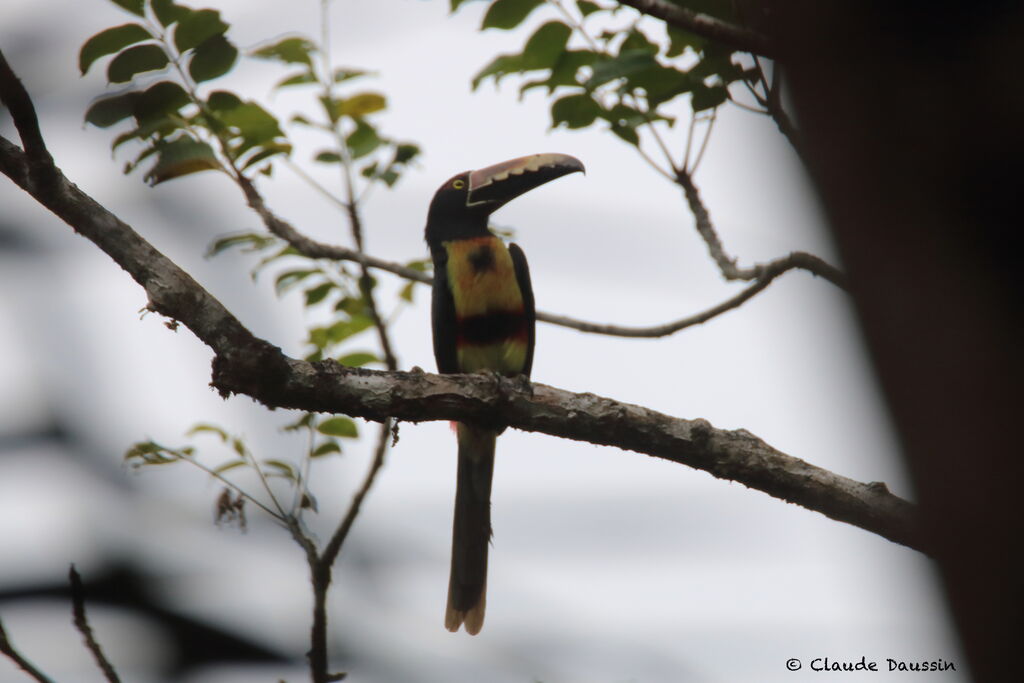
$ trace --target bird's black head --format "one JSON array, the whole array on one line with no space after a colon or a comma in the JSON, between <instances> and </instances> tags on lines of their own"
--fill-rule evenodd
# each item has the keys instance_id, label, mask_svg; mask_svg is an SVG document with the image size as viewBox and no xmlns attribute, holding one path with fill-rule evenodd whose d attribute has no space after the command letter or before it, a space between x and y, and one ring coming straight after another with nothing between
<instances>
[{"instance_id":1,"label":"bird's black head","mask_svg":"<svg viewBox=\"0 0 1024 683\"><path fill-rule=\"evenodd\" d=\"M477 170L460 173L444 183L435 194L429 209L426 231L426 241L433 246L445 241L487 234L487 224L490 214L511 200L545 183L572 172L585 172L582 162L569 155L548 153L516 158Z\"/></svg>"}]
</instances>

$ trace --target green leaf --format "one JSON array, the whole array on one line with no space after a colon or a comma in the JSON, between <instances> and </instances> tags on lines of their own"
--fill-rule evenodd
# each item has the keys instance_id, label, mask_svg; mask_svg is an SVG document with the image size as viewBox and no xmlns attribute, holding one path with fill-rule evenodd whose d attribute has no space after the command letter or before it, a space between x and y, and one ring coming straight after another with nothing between
<instances>
[{"instance_id":1,"label":"green leaf","mask_svg":"<svg viewBox=\"0 0 1024 683\"><path fill-rule=\"evenodd\" d=\"M386 99L383 94L372 92L364 92L333 102L332 110L335 119L345 116L354 117L363 117L386 108Z\"/></svg>"},{"instance_id":2,"label":"green leaf","mask_svg":"<svg viewBox=\"0 0 1024 683\"><path fill-rule=\"evenodd\" d=\"M142 125L166 118L170 114L176 113L191 102L190 97L182 87L176 83L169 81L161 81L151 86L139 94L135 101L133 113L138 123Z\"/></svg>"},{"instance_id":3,"label":"green leaf","mask_svg":"<svg viewBox=\"0 0 1024 683\"><path fill-rule=\"evenodd\" d=\"M131 172L144 160L153 155L158 154L161 146L162 146L160 141L155 141L148 147L147 147L137 156L135 160L126 164L124 168L124 173L127 174Z\"/></svg>"},{"instance_id":4,"label":"green leaf","mask_svg":"<svg viewBox=\"0 0 1024 683\"><path fill-rule=\"evenodd\" d=\"M367 352L353 352L338 358L338 362L343 365L353 367L360 367L372 362L379 362L380 360L375 354Z\"/></svg>"},{"instance_id":5,"label":"green leaf","mask_svg":"<svg viewBox=\"0 0 1024 683\"><path fill-rule=\"evenodd\" d=\"M135 101L140 93L134 92L124 93L102 98L94 101L87 110L85 116L85 121L101 128L107 128L120 121L131 116L134 112Z\"/></svg>"},{"instance_id":6,"label":"green leaf","mask_svg":"<svg viewBox=\"0 0 1024 683\"><path fill-rule=\"evenodd\" d=\"M282 431L296 431L307 428L311 426L316 415L313 413L303 413L299 419L282 427Z\"/></svg>"},{"instance_id":7,"label":"green leaf","mask_svg":"<svg viewBox=\"0 0 1024 683\"><path fill-rule=\"evenodd\" d=\"M324 300L329 293L337 286L334 283L327 281L304 291L306 307L314 305Z\"/></svg>"},{"instance_id":8,"label":"green leaf","mask_svg":"<svg viewBox=\"0 0 1024 683\"><path fill-rule=\"evenodd\" d=\"M522 70L546 69L553 67L564 51L568 40L571 34L571 28L559 21L550 21L539 27L528 40L522 52Z\"/></svg>"},{"instance_id":9,"label":"green leaf","mask_svg":"<svg viewBox=\"0 0 1024 683\"><path fill-rule=\"evenodd\" d=\"M206 257L212 257L228 249L236 247L249 247L244 251L258 251L266 248L276 243L277 239L270 235L254 233L234 233L217 239L211 244L206 253Z\"/></svg>"},{"instance_id":10,"label":"green leaf","mask_svg":"<svg viewBox=\"0 0 1024 683\"><path fill-rule=\"evenodd\" d=\"M171 115L161 117L157 117L137 127L118 136L110 146L113 152L124 143L134 139L142 141L170 137L173 133L181 128L183 124L182 120Z\"/></svg>"},{"instance_id":11,"label":"green leaf","mask_svg":"<svg viewBox=\"0 0 1024 683\"><path fill-rule=\"evenodd\" d=\"M417 284L416 281L408 281L402 288L399 293L399 297L403 300L412 304L415 285Z\"/></svg>"},{"instance_id":12,"label":"green leaf","mask_svg":"<svg viewBox=\"0 0 1024 683\"><path fill-rule=\"evenodd\" d=\"M398 164L407 164L420 154L421 150L417 145L410 143L401 143L396 146L394 159L393 163Z\"/></svg>"},{"instance_id":13,"label":"green leaf","mask_svg":"<svg viewBox=\"0 0 1024 683\"><path fill-rule=\"evenodd\" d=\"M214 79L227 73L233 66L238 56L238 50L222 35L215 35L205 41L196 48L189 64L189 72L192 78L198 83Z\"/></svg>"},{"instance_id":14,"label":"green leaf","mask_svg":"<svg viewBox=\"0 0 1024 683\"><path fill-rule=\"evenodd\" d=\"M362 314L367 308L365 301L362 297L345 296L336 303L335 310L344 312L353 315Z\"/></svg>"},{"instance_id":15,"label":"green leaf","mask_svg":"<svg viewBox=\"0 0 1024 683\"><path fill-rule=\"evenodd\" d=\"M326 333L328 341L336 344L365 330L373 326L373 320L368 316L360 314L352 316L349 320L342 320L337 322L326 328Z\"/></svg>"},{"instance_id":16,"label":"green leaf","mask_svg":"<svg viewBox=\"0 0 1024 683\"><path fill-rule=\"evenodd\" d=\"M551 106L552 126L556 127L564 124L567 128L574 129L586 127L594 123L595 119L601 114L601 108L588 93L565 96L555 101Z\"/></svg>"},{"instance_id":17,"label":"green leaf","mask_svg":"<svg viewBox=\"0 0 1024 683\"><path fill-rule=\"evenodd\" d=\"M361 69L357 69L342 67L334 69L333 80L335 83L339 83L369 74L370 72Z\"/></svg>"},{"instance_id":18,"label":"green leaf","mask_svg":"<svg viewBox=\"0 0 1024 683\"><path fill-rule=\"evenodd\" d=\"M208 108L213 111L219 113L223 113L235 109L243 104L243 100L234 93L229 91L218 90L211 93L206 102Z\"/></svg>"},{"instance_id":19,"label":"green leaf","mask_svg":"<svg viewBox=\"0 0 1024 683\"><path fill-rule=\"evenodd\" d=\"M371 125L360 119L358 119L354 130L347 136L345 141L348 148L351 159L357 159L363 157L377 149L383 142L378 135L375 128Z\"/></svg>"},{"instance_id":20,"label":"green leaf","mask_svg":"<svg viewBox=\"0 0 1024 683\"><path fill-rule=\"evenodd\" d=\"M236 130L246 141L256 144L269 141L283 135L276 118L255 102L243 101L232 93L225 91L215 91L209 99L209 107L217 112L220 121Z\"/></svg>"},{"instance_id":21,"label":"green leaf","mask_svg":"<svg viewBox=\"0 0 1024 683\"><path fill-rule=\"evenodd\" d=\"M317 430L324 435L348 438L358 438L358 429L356 423L351 418L342 416L336 416L323 421L317 426Z\"/></svg>"},{"instance_id":22,"label":"green leaf","mask_svg":"<svg viewBox=\"0 0 1024 683\"><path fill-rule=\"evenodd\" d=\"M321 444L310 453L310 457L316 458L333 453L340 453L342 450L340 445L336 442L332 441L328 441Z\"/></svg>"},{"instance_id":23,"label":"green leaf","mask_svg":"<svg viewBox=\"0 0 1024 683\"><path fill-rule=\"evenodd\" d=\"M616 136L628 143L634 146L639 146L639 135L635 128L621 125L613 123L611 129Z\"/></svg>"},{"instance_id":24,"label":"green leaf","mask_svg":"<svg viewBox=\"0 0 1024 683\"><path fill-rule=\"evenodd\" d=\"M316 45L306 38L300 37L290 37L251 52L252 56L260 58L277 60L286 63L299 63L312 67L311 55L317 51Z\"/></svg>"},{"instance_id":25,"label":"green leaf","mask_svg":"<svg viewBox=\"0 0 1024 683\"><path fill-rule=\"evenodd\" d=\"M669 41L669 46L664 56L671 58L681 55L685 50L688 47L695 51L700 51L706 43L706 39L693 33L676 27L670 24L666 24L666 28Z\"/></svg>"},{"instance_id":26,"label":"green leaf","mask_svg":"<svg viewBox=\"0 0 1024 683\"><path fill-rule=\"evenodd\" d=\"M226 443L229 438L225 430L215 425L203 423L201 423L194 426L187 432L187 436L193 436L200 433L211 433L220 437L221 441Z\"/></svg>"},{"instance_id":27,"label":"green leaf","mask_svg":"<svg viewBox=\"0 0 1024 683\"><path fill-rule=\"evenodd\" d=\"M148 172L145 177L152 186L171 179L206 170L214 170L221 169L220 163L212 149L208 144L193 139L186 135L170 142L159 145L156 149L158 156L157 162Z\"/></svg>"},{"instance_id":28,"label":"green leaf","mask_svg":"<svg viewBox=\"0 0 1024 683\"><path fill-rule=\"evenodd\" d=\"M653 55L657 54L659 50L659 46L649 40L645 34L637 28L634 28L628 32L625 39L618 49L620 53L631 51L641 51Z\"/></svg>"},{"instance_id":29,"label":"green leaf","mask_svg":"<svg viewBox=\"0 0 1024 683\"><path fill-rule=\"evenodd\" d=\"M652 117L632 107L622 104L617 104L608 111L603 111L600 117L610 122L612 132L625 141L633 145L639 145L639 136L637 129L655 118L667 120L659 116Z\"/></svg>"},{"instance_id":30,"label":"green leaf","mask_svg":"<svg viewBox=\"0 0 1024 683\"><path fill-rule=\"evenodd\" d=\"M399 178L399 173L390 168L380 172L376 176L376 178L384 182L389 188L394 186Z\"/></svg>"},{"instance_id":31,"label":"green leaf","mask_svg":"<svg viewBox=\"0 0 1024 683\"><path fill-rule=\"evenodd\" d=\"M586 81L586 87L592 89L619 78L627 78L636 73L659 66L651 53L643 49L639 50L621 51L617 57L595 64L593 68L591 77Z\"/></svg>"},{"instance_id":32,"label":"green leaf","mask_svg":"<svg viewBox=\"0 0 1024 683\"><path fill-rule=\"evenodd\" d=\"M690 91L697 80L689 73L655 63L649 68L632 74L627 81L631 89L642 88L650 109L655 109L659 104Z\"/></svg>"},{"instance_id":33,"label":"green leaf","mask_svg":"<svg viewBox=\"0 0 1024 683\"><path fill-rule=\"evenodd\" d=\"M493 28L506 29L512 29L519 25L537 7L544 4L544 0L495 0L488 9L482 22L481 29Z\"/></svg>"},{"instance_id":34,"label":"green leaf","mask_svg":"<svg viewBox=\"0 0 1024 683\"><path fill-rule=\"evenodd\" d=\"M703 85L693 88L692 95L691 106L695 113L716 107L724 103L728 96L728 92L726 88L721 86L709 87Z\"/></svg>"},{"instance_id":35,"label":"green leaf","mask_svg":"<svg viewBox=\"0 0 1024 683\"><path fill-rule=\"evenodd\" d=\"M500 55L494 59L474 76L471 82L471 87L474 91L484 79L488 77L493 77L496 85L506 75L513 73L518 73L524 70L523 63L523 59L521 54L513 55Z\"/></svg>"},{"instance_id":36,"label":"green leaf","mask_svg":"<svg viewBox=\"0 0 1024 683\"><path fill-rule=\"evenodd\" d=\"M115 4L130 12L139 16L144 16L144 0L111 0Z\"/></svg>"},{"instance_id":37,"label":"green leaf","mask_svg":"<svg viewBox=\"0 0 1024 683\"><path fill-rule=\"evenodd\" d=\"M222 35L230 26L221 20L219 11L210 9L201 9L203 10L192 11L178 21L178 24L174 32L174 43L179 52L183 53L186 51L197 47L212 37Z\"/></svg>"},{"instance_id":38,"label":"green leaf","mask_svg":"<svg viewBox=\"0 0 1024 683\"><path fill-rule=\"evenodd\" d=\"M142 41L152 39L150 34L141 24L129 23L107 29L90 37L82 47L79 56L79 66L81 74L85 75L92 64L99 58L117 52L126 47Z\"/></svg>"},{"instance_id":39,"label":"green leaf","mask_svg":"<svg viewBox=\"0 0 1024 683\"><path fill-rule=\"evenodd\" d=\"M294 481L298 481L298 473L293 464L288 462L276 459L267 459L263 460L264 466L277 470L271 475L278 476Z\"/></svg>"},{"instance_id":40,"label":"green leaf","mask_svg":"<svg viewBox=\"0 0 1024 683\"><path fill-rule=\"evenodd\" d=\"M534 87L546 86L550 95L558 86L572 86L580 84L577 75L582 67L592 65L601 58L601 54L588 50L566 50L561 53L555 63L551 68L549 78L526 83L519 89L521 94Z\"/></svg>"},{"instance_id":41,"label":"green leaf","mask_svg":"<svg viewBox=\"0 0 1024 683\"><path fill-rule=\"evenodd\" d=\"M239 459L237 459L228 462L217 467L213 471L218 474L221 474L232 469L247 465L247 461Z\"/></svg>"},{"instance_id":42,"label":"green leaf","mask_svg":"<svg viewBox=\"0 0 1024 683\"><path fill-rule=\"evenodd\" d=\"M581 14L581 15L585 17L597 11L601 11L603 8L596 3L589 0L577 0L577 7Z\"/></svg>"},{"instance_id":43,"label":"green leaf","mask_svg":"<svg viewBox=\"0 0 1024 683\"><path fill-rule=\"evenodd\" d=\"M260 151L245 160L242 166L243 171L253 166L266 159L276 155L289 155L292 150L292 146L287 143L272 143L259 146Z\"/></svg>"},{"instance_id":44,"label":"green leaf","mask_svg":"<svg viewBox=\"0 0 1024 683\"><path fill-rule=\"evenodd\" d=\"M336 151L324 150L317 153L314 158L314 161L321 163L341 163L341 156Z\"/></svg>"},{"instance_id":45,"label":"green leaf","mask_svg":"<svg viewBox=\"0 0 1024 683\"><path fill-rule=\"evenodd\" d=\"M175 3L171 0L151 0L151 7L158 20L163 27L167 27L175 23L180 21L193 12L193 10Z\"/></svg>"},{"instance_id":46,"label":"green leaf","mask_svg":"<svg viewBox=\"0 0 1024 683\"><path fill-rule=\"evenodd\" d=\"M321 273L320 269L299 269L283 272L275 280L275 290L279 296L306 278L312 275Z\"/></svg>"},{"instance_id":47,"label":"green leaf","mask_svg":"<svg viewBox=\"0 0 1024 683\"><path fill-rule=\"evenodd\" d=\"M317 83L315 75L309 71L304 71L286 77L277 83L274 87L274 89L278 89L291 86L313 84Z\"/></svg>"},{"instance_id":48,"label":"green leaf","mask_svg":"<svg viewBox=\"0 0 1024 683\"><path fill-rule=\"evenodd\" d=\"M107 76L109 81L113 83L121 83L130 81L136 74L164 68L170 62L162 47L150 44L131 47L124 50L113 59L108 67Z\"/></svg>"},{"instance_id":49,"label":"green leaf","mask_svg":"<svg viewBox=\"0 0 1024 683\"><path fill-rule=\"evenodd\" d=\"M317 348L321 350L328 345L329 341L326 328L319 327L317 328L313 328L309 330L309 338L308 342Z\"/></svg>"}]
</instances>

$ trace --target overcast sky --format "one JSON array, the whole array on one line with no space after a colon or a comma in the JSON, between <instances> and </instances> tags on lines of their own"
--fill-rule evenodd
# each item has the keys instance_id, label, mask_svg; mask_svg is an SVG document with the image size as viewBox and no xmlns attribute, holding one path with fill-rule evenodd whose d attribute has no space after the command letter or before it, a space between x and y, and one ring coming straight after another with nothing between
<instances>
[{"instance_id":1,"label":"overcast sky","mask_svg":"<svg viewBox=\"0 0 1024 683\"><path fill-rule=\"evenodd\" d=\"M330 610L337 664L356 681L810 681L810 660L952 659L960 670L940 680L967 680L931 564L915 551L733 483L637 454L509 430L499 441L493 500L494 530L486 627L476 638L443 630L456 447L447 423L406 424L339 560ZM146 296L110 259L5 181L0 183L0 563L0 591L63 582L71 561L86 575L125 561L150 575L159 602L295 658L295 666L203 668L188 682L302 681L310 596L301 552L281 530L252 510L248 534L211 524L217 485L187 465L134 473L120 463L126 447L145 437L180 446L193 423L215 422L244 437L260 457L296 458L305 444L278 431L292 415L262 410L242 396L224 402L208 387L210 352L184 328L172 333L156 315L140 316ZM565 152L583 159L589 172L561 179L502 208L494 222L513 228L530 261L539 309L599 322L654 324L697 312L736 293L711 262L678 190L652 172L632 149L608 133L549 131L548 100L538 91L520 101L515 78L470 92L469 79L496 54L520 49L526 33L478 32L483 2L448 17L446 0L336 1L332 25L334 62L378 72L366 86L388 94L382 132L422 145L422 161L390 192L375 190L365 208L368 250L395 262L424 257L425 208L438 185L454 173L533 152ZM860 481L885 481L896 494L913 497L846 295L824 280L791 272L739 310L662 340L622 340L540 325L533 379L568 390L592 392L686 418L705 418L718 428L749 430L783 452ZM0 45L36 100L44 134L64 173L196 277L255 333L302 356L307 318L297 295L274 298L271 277L249 280L253 258L234 254L204 260L208 242L226 232L259 227L236 188L212 172L149 188L109 155L111 132L82 126L82 113L103 89L105 63L80 80L76 51L90 35L129 17L103 0L5 0L0 6ZM839 262L796 159L769 120L724 106L697 180L726 248L745 266L802 249ZM60 601L0 602L0 616L17 645L58 681L100 681ZM162 681L158 664L169 656L161 628L139 615L96 607L93 624L126 681ZM284 32L319 36L316 1L222 0L206 3L221 10L238 45L249 47ZM348 244L344 216L283 167L260 186L275 211L315 238ZM314 467L313 489L321 508L313 529L326 538L366 468L368 442ZM423 287L392 328L401 366L433 370L427 291ZM210 86L235 88L286 117L309 103L300 97L270 97L269 87L284 71L255 61ZM300 132L295 159L332 185L336 174L308 163L320 143ZM26 680L7 660L0 660L0 682ZM385 300L403 283L382 273ZM222 456L208 440L203 451L213 463ZM0 131L13 140L9 118L0 114ZM802 672L786 671L789 658L802 659ZM843 680L888 680L849 672ZM350 349L373 348L367 335ZM677 146L686 127L669 134Z\"/></svg>"}]
</instances>

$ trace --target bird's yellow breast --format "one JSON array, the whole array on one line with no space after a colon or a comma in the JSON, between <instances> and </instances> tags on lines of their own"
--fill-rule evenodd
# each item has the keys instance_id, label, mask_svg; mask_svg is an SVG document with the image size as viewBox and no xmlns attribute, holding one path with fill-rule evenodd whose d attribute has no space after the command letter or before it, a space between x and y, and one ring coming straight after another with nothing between
<instances>
[{"instance_id":1,"label":"bird's yellow breast","mask_svg":"<svg viewBox=\"0 0 1024 683\"><path fill-rule=\"evenodd\" d=\"M513 261L508 250L499 238L491 236L459 240L443 243L448 254L447 273L457 318L465 318L499 312L517 312L523 310L523 299L516 277Z\"/></svg>"}]
</instances>

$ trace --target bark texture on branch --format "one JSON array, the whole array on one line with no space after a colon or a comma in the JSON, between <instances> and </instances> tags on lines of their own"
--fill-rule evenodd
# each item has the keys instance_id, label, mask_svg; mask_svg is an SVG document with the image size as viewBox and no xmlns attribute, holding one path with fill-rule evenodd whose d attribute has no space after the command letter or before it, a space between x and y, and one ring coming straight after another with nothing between
<instances>
[{"instance_id":1,"label":"bark texture on branch","mask_svg":"<svg viewBox=\"0 0 1024 683\"><path fill-rule=\"evenodd\" d=\"M212 384L223 394L245 394L272 408L277 407L346 414L381 421L390 416L404 421L457 420L496 424L630 450L681 463L745 485L878 534L896 542L922 549L916 537L914 505L889 493L883 485L858 483L777 451L747 432L718 430L705 421L674 418L648 409L589 394L578 394L537 384L530 389L488 376L445 376L414 372L387 372L344 367L330 360L312 363L286 357L277 347L253 335L207 291L129 227L56 171L57 179L44 194L35 191L35 198L106 252L148 291L151 309L184 324L215 352ZM23 153L8 141L0 140L0 168L5 170L28 163ZM8 174L19 184L19 173Z\"/></svg>"},{"instance_id":2,"label":"bark texture on branch","mask_svg":"<svg viewBox=\"0 0 1024 683\"><path fill-rule=\"evenodd\" d=\"M288 358L279 348L255 336L212 295L130 227L68 180L51 161L44 171L47 183L32 182L38 173L28 155L12 143L0 137L0 170L38 201L103 250L147 291L151 309L187 326L214 351L213 384L223 395L246 394L271 408L280 407L352 415L382 422L389 417L407 421L454 420L500 425L629 450L677 462L737 482L909 546L924 550L916 532L916 506L889 493L883 484L864 484L835 474L778 451L744 430L717 430L706 421L674 418L646 408L586 393L578 394L538 384L529 385L488 375L436 375L419 372L388 372L346 367L329 360L313 363ZM29 98L19 83L0 82L5 101ZM18 126L36 127L34 120Z\"/></svg>"},{"instance_id":3,"label":"bark texture on branch","mask_svg":"<svg viewBox=\"0 0 1024 683\"><path fill-rule=\"evenodd\" d=\"M729 23L708 15L691 10L664 0L619 0L620 4L634 8L644 14L660 19L673 26L717 41L736 49L771 58L777 56L775 47L767 37L747 28Z\"/></svg>"}]
</instances>

